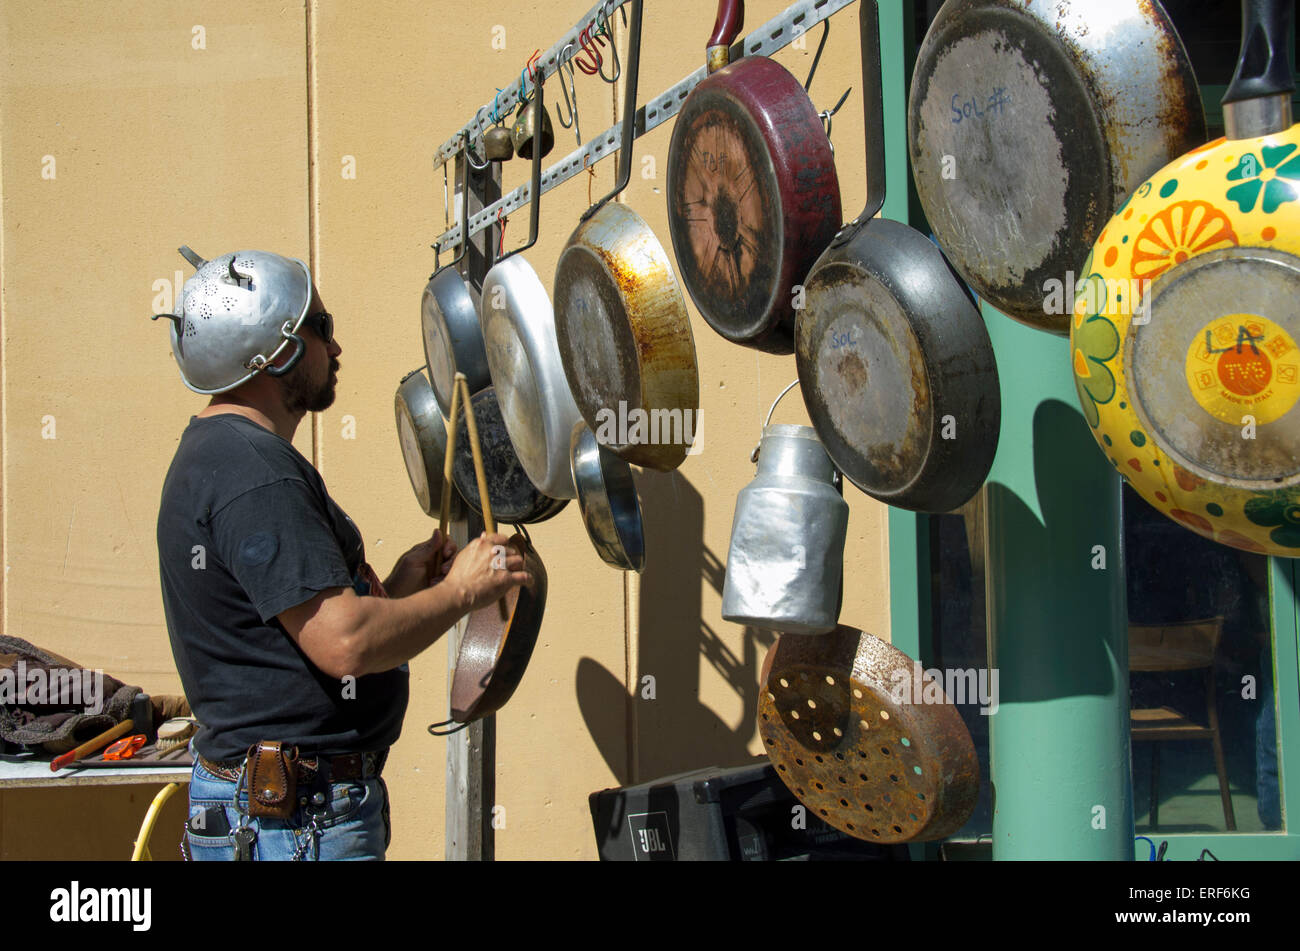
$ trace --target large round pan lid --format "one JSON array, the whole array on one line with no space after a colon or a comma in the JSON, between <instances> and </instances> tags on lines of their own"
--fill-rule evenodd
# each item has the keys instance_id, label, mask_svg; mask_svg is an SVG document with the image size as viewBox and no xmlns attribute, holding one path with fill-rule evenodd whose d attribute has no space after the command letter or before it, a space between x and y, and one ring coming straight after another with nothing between
<instances>
[{"instance_id":1,"label":"large round pan lid","mask_svg":"<svg viewBox=\"0 0 1300 951\"><path fill-rule=\"evenodd\" d=\"M573 425L581 418L568 384L557 347L554 316L550 298L533 268L518 254L496 264L486 275L482 290L481 321L489 368L504 424L524 471L536 487L552 498L572 499L577 496L569 466L569 443Z\"/></svg>"}]
</instances>

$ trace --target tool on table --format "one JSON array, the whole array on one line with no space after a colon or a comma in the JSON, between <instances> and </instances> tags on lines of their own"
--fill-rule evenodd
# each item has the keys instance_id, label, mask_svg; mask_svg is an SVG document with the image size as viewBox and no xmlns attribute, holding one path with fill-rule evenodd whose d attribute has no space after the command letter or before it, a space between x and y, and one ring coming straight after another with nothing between
<instances>
[{"instance_id":1,"label":"tool on table","mask_svg":"<svg viewBox=\"0 0 1300 951\"><path fill-rule=\"evenodd\" d=\"M132 758L138 750L145 745L146 739L144 734L137 733L131 736L120 739L110 745L103 753L103 760L123 760Z\"/></svg>"},{"instance_id":2,"label":"tool on table","mask_svg":"<svg viewBox=\"0 0 1300 951\"><path fill-rule=\"evenodd\" d=\"M156 736L153 715L153 708L150 697L142 692L136 695L132 701L130 717L96 737L72 750L57 757L51 763L51 771L55 772L103 748L117 739L134 731L141 732L149 739Z\"/></svg>"}]
</instances>

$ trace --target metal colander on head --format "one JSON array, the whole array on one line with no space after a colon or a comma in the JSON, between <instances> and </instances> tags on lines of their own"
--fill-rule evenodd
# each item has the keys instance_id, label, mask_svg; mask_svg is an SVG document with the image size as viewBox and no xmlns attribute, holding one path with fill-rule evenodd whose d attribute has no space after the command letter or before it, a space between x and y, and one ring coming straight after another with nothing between
<instances>
[{"instance_id":1,"label":"metal colander on head","mask_svg":"<svg viewBox=\"0 0 1300 951\"><path fill-rule=\"evenodd\" d=\"M185 283L176 314L158 314L173 321L171 343L183 380L192 391L207 395L225 392L248 380L262 368L278 376L292 368L304 347L296 332L312 301L313 289L311 272L303 261L263 251L243 250L206 261L187 247L180 248L181 253L197 270ZM266 367L289 341L295 344L295 354L283 368Z\"/></svg>"},{"instance_id":2,"label":"metal colander on head","mask_svg":"<svg viewBox=\"0 0 1300 951\"><path fill-rule=\"evenodd\" d=\"M830 825L857 838L880 843L938 840L958 830L973 812L979 789L978 763L971 737L951 701L940 689L916 690L915 683L927 684L910 657L870 634L842 625L825 636L781 636L769 652L762 668L758 726L767 754L782 780L808 809ZM923 702L941 695L944 702Z\"/></svg>"}]
</instances>

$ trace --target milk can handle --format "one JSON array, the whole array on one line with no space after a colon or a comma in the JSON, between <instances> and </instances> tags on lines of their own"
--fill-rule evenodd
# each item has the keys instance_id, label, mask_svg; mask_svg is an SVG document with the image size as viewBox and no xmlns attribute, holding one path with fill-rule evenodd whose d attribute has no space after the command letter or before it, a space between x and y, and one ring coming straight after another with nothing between
<instances>
[{"instance_id":1,"label":"milk can handle","mask_svg":"<svg viewBox=\"0 0 1300 951\"><path fill-rule=\"evenodd\" d=\"M782 390L770 408L764 424L764 430L767 428L778 404L791 389L798 385L800 381L797 378ZM832 485L838 493L842 496L842 478L838 467L832 466ZM758 459L761 447L761 436L760 443L756 445L751 455L751 462L756 464Z\"/></svg>"},{"instance_id":2,"label":"milk can handle","mask_svg":"<svg viewBox=\"0 0 1300 951\"><path fill-rule=\"evenodd\" d=\"M783 397L792 389L799 384L798 378L783 389L771 406L767 415L764 425L764 430L768 426L776 408ZM758 457L761 443L751 452L751 462L756 464Z\"/></svg>"}]
</instances>

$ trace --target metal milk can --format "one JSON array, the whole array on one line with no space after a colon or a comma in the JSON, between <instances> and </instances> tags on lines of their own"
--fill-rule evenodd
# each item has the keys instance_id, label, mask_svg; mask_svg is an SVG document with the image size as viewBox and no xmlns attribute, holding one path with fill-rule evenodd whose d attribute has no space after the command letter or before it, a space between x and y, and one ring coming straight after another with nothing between
<instances>
[{"instance_id":1,"label":"metal milk can","mask_svg":"<svg viewBox=\"0 0 1300 951\"><path fill-rule=\"evenodd\" d=\"M771 410L755 455L757 476L738 496L726 566L722 607L723 619L753 627L794 634L822 634L836 628L841 600L843 557L849 508L837 488L838 474L813 428L800 425L770 424Z\"/></svg>"}]
</instances>

